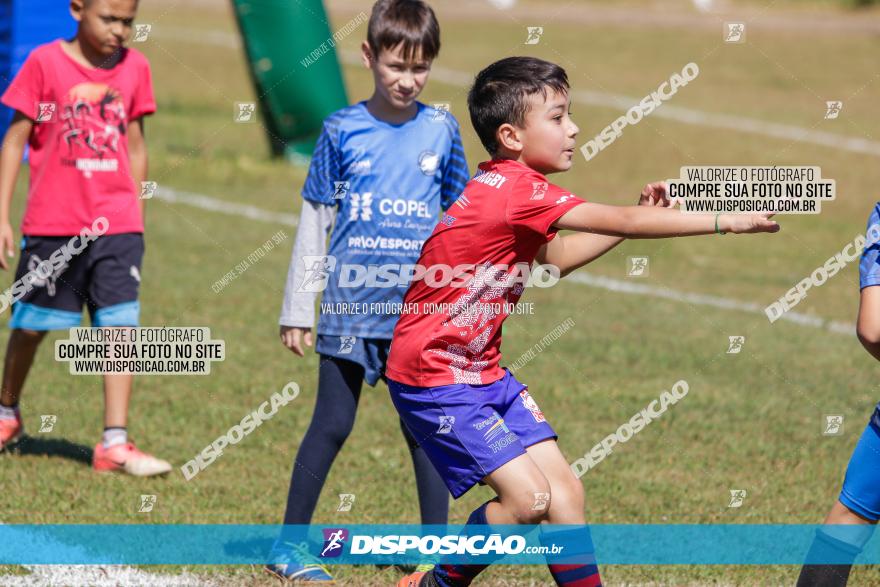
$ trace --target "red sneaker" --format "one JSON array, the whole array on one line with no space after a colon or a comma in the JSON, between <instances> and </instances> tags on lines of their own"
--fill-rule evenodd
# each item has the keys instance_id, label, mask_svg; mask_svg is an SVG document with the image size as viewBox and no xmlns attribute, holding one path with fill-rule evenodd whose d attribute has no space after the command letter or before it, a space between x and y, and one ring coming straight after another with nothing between
<instances>
[{"instance_id":1,"label":"red sneaker","mask_svg":"<svg viewBox=\"0 0 880 587\"><path fill-rule=\"evenodd\" d=\"M130 442L123 444L118 444L105 449L100 441L94 449L93 460L93 469L100 472L119 471L135 476L144 477L169 473L172 468L169 463L139 450Z\"/></svg>"},{"instance_id":2,"label":"red sneaker","mask_svg":"<svg viewBox=\"0 0 880 587\"><path fill-rule=\"evenodd\" d=\"M422 584L422 579L427 573L419 571L411 574L404 577L397 583L397 587L418 587Z\"/></svg>"},{"instance_id":3,"label":"red sneaker","mask_svg":"<svg viewBox=\"0 0 880 587\"><path fill-rule=\"evenodd\" d=\"M0 420L0 451L3 451L6 447L16 443L20 439L23 434L23 424L19 415L14 419L4 419Z\"/></svg>"}]
</instances>

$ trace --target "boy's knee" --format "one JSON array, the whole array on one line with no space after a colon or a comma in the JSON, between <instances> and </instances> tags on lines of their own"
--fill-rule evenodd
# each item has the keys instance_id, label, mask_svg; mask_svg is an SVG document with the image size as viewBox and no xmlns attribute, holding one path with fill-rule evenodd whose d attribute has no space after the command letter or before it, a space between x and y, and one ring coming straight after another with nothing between
<instances>
[{"instance_id":1,"label":"boy's knee","mask_svg":"<svg viewBox=\"0 0 880 587\"><path fill-rule=\"evenodd\" d=\"M322 422L320 426L316 426L316 431L328 441L340 447L344 444L352 431L354 426L354 416L350 417L338 417Z\"/></svg>"},{"instance_id":2,"label":"boy's knee","mask_svg":"<svg viewBox=\"0 0 880 587\"><path fill-rule=\"evenodd\" d=\"M534 492L532 499L527 499L521 502L517 518L526 524L537 524L547 519L550 510L551 502L551 494L548 490L547 492Z\"/></svg>"},{"instance_id":3,"label":"boy's knee","mask_svg":"<svg viewBox=\"0 0 880 587\"><path fill-rule=\"evenodd\" d=\"M585 524L584 514L585 500L585 492L582 484L573 474L569 478L554 478L551 484L553 499L552 510L549 514L549 522L556 524Z\"/></svg>"},{"instance_id":4,"label":"boy's knee","mask_svg":"<svg viewBox=\"0 0 880 587\"><path fill-rule=\"evenodd\" d=\"M511 513L520 523L527 524L537 524L546 519L549 513L551 505L551 489L549 484L545 479L543 483L532 483L529 490L519 493L516 497L509 505L512 509Z\"/></svg>"}]
</instances>

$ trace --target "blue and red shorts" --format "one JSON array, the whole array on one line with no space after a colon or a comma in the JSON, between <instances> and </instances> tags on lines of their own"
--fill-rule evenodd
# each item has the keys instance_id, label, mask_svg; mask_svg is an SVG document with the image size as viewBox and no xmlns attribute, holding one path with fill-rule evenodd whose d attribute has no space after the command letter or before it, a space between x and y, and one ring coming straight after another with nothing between
<instances>
[{"instance_id":1,"label":"blue and red shorts","mask_svg":"<svg viewBox=\"0 0 880 587\"><path fill-rule=\"evenodd\" d=\"M387 379L392 400L406 426L427 455L454 497L458 498L489 474L508 462L525 453L526 448L544 440L556 438L556 434L529 393L528 388L505 369L505 375L498 381L481 385L456 384L433 387L414 387Z\"/></svg>"},{"instance_id":2,"label":"blue and red shorts","mask_svg":"<svg viewBox=\"0 0 880 587\"><path fill-rule=\"evenodd\" d=\"M26 236L22 238L21 255L16 273L16 283L27 282L27 291L13 303L10 327L40 331L64 329L80 326L83 305L89 310L92 326L100 327L123 326L139 326L139 301L140 270L144 251L144 241L142 233L123 233L119 234L102 235L88 244L84 249L44 277L25 280L25 276L33 271L43 262L48 260L56 250L68 245L72 237Z\"/></svg>"}]
</instances>

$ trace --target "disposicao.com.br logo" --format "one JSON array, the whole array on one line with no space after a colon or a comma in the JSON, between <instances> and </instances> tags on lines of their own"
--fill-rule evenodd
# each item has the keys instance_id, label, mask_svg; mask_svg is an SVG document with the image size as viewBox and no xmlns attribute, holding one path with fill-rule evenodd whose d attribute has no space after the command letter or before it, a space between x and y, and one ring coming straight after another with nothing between
<instances>
[{"instance_id":1,"label":"disposicao.com.br logo","mask_svg":"<svg viewBox=\"0 0 880 587\"><path fill-rule=\"evenodd\" d=\"M528 546L526 538L520 535L503 535L494 534L456 535L365 535L357 534L350 536L349 555L405 555L409 554L430 555L468 555L472 556L489 555L502 556L524 554L559 554L565 546L552 545L548 546ZM339 557L350 534L345 528L323 529L324 541L320 554L321 558Z\"/></svg>"}]
</instances>

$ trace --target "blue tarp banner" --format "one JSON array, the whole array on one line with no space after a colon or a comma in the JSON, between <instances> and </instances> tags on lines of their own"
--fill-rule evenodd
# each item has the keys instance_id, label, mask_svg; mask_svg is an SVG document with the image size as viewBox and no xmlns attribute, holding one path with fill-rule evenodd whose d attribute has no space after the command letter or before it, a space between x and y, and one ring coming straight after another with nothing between
<instances>
[{"instance_id":1,"label":"blue tarp banner","mask_svg":"<svg viewBox=\"0 0 880 587\"><path fill-rule=\"evenodd\" d=\"M76 23L70 15L68 2L57 0L0 0L0 95L4 92L30 52L37 46L59 38L72 38L76 31ZM13 115L10 109L0 105L0 138L4 135Z\"/></svg>"},{"instance_id":2,"label":"blue tarp banner","mask_svg":"<svg viewBox=\"0 0 880 587\"><path fill-rule=\"evenodd\" d=\"M545 564L549 561L565 564L674 565L788 565L841 563L842 552L836 549L810 549L818 529L844 543L866 544L855 564L880 564L880 543L870 536L873 526L770 525L732 524L656 525L629 524L578 526L549 525L527 526L312 525L308 526L250 525L173 525L133 524L129 525L0 525L0 564L176 564L263 564L271 561L274 543L284 544L280 551L298 552L325 564L397 564L430 562L517 564Z\"/></svg>"}]
</instances>

